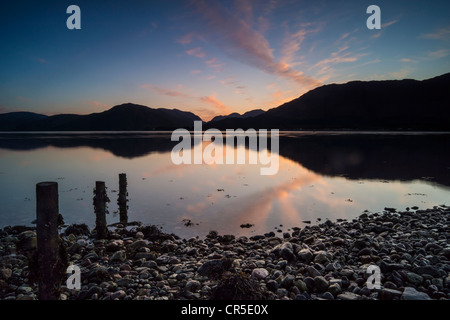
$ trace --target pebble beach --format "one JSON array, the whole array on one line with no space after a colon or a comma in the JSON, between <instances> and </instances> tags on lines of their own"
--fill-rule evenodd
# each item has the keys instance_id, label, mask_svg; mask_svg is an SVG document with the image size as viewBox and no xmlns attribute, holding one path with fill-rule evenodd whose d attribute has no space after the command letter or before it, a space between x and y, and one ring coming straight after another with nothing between
<instances>
[{"instance_id":1,"label":"pebble beach","mask_svg":"<svg viewBox=\"0 0 450 320\"><path fill-rule=\"evenodd\" d=\"M273 232L249 237L219 234L213 230L202 238L181 239L175 235L162 232L159 227L137 223L110 225L107 239L97 239L96 232L85 225L64 225L59 228L61 240L67 252L68 263L79 267L81 271L81 286L79 290L67 288L65 281L61 284L61 300L68 300L340 300L448 300L450 296L450 206L437 206L429 209L401 211L387 210L377 213L364 213L352 220L327 220L323 223L299 228L294 227L282 232ZM36 248L36 231L34 227L8 226L0 230L0 300L38 300L38 287L30 275L30 255ZM380 269L380 286L374 288L367 285L370 274L366 271L371 264Z\"/></svg>"}]
</instances>

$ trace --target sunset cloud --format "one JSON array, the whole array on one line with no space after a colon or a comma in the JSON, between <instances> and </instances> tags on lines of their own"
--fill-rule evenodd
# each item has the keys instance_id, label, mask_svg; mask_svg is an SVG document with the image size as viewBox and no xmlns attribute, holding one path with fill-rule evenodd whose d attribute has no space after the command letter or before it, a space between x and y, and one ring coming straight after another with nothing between
<instances>
[{"instance_id":1,"label":"sunset cloud","mask_svg":"<svg viewBox=\"0 0 450 320\"><path fill-rule=\"evenodd\" d=\"M218 72L222 71L224 66L224 64L219 62L217 59L218 58L210 58L212 59L205 60L205 64L209 67L214 69Z\"/></svg>"},{"instance_id":2,"label":"sunset cloud","mask_svg":"<svg viewBox=\"0 0 450 320\"><path fill-rule=\"evenodd\" d=\"M276 61L273 54L273 50L265 37L259 32L253 29L248 21L239 18L224 7L210 1L198 0L193 1L198 11L203 17L207 21L211 38L226 54L232 58L250 66L257 68L267 73L272 74L294 81L303 86L312 87L321 85L321 82L304 74L303 72L292 69L288 64Z\"/></svg>"},{"instance_id":3,"label":"sunset cloud","mask_svg":"<svg viewBox=\"0 0 450 320\"><path fill-rule=\"evenodd\" d=\"M201 47L197 47L186 51L187 54L198 58L204 58L206 55L206 53L202 51L202 49Z\"/></svg>"},{"instance_id":4,"label":"sunset cloud","mask_svg":"<svg viewBox=\"0 0 450 320\"><path fill-rule=\"evenodd\" d=\"M450 38L450 26L446 26L448 27L440 28L430 33L422 34L421 33L420 37L425 39L440 40L449 40Z\"/></svg>"},{"instance_id":5,"label":"sunset cloud","mask_svg":"<svg viewBox=\"0 0 450 320\"><path fill-rule=\"evenodd\" d=\"M193 32L190 32L179 38L175 41L178 43L185 45L189 44L193 42L194 38L199 38L199 35Z\"/></svg>"},{"instance_id":6,"label":"sunset cloud","mask_svg":"<svg viewBox=\"0 0 450 320\"><path fill-rule=\"evenodd\" d=\"M424 59L429 60L433 60L443 58L449 55L450 54L450 50L448 49L438 49L440 50L430 51L428 52L426 58Z\"/></svg>"},{"instance_id":7,"label":"sunset cloud","mask_svg":"<svg viewBox=\"0 0 450 320\"><path fill-rule=\"evenodd\" d=\"M227 106L216 98L216 94L212 94L212 95L204 97L200 97L199 100L213 106L214 107L219 111L221 115L227 115L233 112L233 110L229 107Z\"/></svg>"},{"instance_id":8,"label":"sunset cloud","mask_svg":"<svg viewBox=\"0 0 450 320\"><path fill-rule=\"evenodd\" d=\"M171 97L189 97L191 96L181 91L182 87L183 86L178 86L177 90L170 89L157 86L150 84L144 84L139 87L145 89L150 89L161 95L163 95Z\"/></svg>"},{"instance_id":9,"label":"sunset cloud","mask_svg":"<svg viewBox=\"0 0 450 320\"><path fill-rule=\"evenodd\" d=\"M384 29L382 28L386 28L398 22L399 20L400 19L397 19L381 24L381 28Z\"/></svg>"},{"instance_id":10,"label":"sunset cloud","mask_svg":"<svg viewBox=\"0 0 450 320\"><path fill-rule=\"evenodd\" d=\"M188 99L194 102L202 104L206 106L204 107L189 108L191 109L204 120L209 120L215 116L220 115L228 115L234 111L224 103L217 98L215 93L208 96L197 96L197 95L185 92L190 90L184 90L183 85L178 85L175 89L171 89L153 85L151 84L144 84L139 86L140 88L144 89L148 89L158 94L174 98L180 98Z\"/></svg>"}]
</instances>

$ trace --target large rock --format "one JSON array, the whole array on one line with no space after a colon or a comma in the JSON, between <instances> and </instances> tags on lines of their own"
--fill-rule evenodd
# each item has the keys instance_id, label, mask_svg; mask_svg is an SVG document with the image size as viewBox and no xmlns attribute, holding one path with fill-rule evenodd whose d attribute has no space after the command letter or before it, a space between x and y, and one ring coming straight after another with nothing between
<instances>
[{"instance_id":1,"label":"large rock","mask_svg":"<svg viewBox=\"0 0 450 320\"><path fill-rule=\"evenodd\" d=\"M252 270L252 278L259 280L265 279L269 274L269 273L266 269L262 268L256 268Z\"/></svg>"},{"instance_id":2,"label":"large rock","mask_svg":"<svg viewBox=\"0 0 450 320\"><path fill-rule=\"evenodd\" d=\"M306 268L306 272L307 270L309 276L313 278L320 276L321 276L321 274L317 269L312 266L309 266Z\"/></svg>"},{"instance_id":3,"label":"large rock","mask_svg":"<svg viewBox=\"0 0 450 320\"><path fill-rule=\"evenodd\" d=\"M125 251L121 250L120 250L118 251L117 251L111 256L110 261L116 261L123 262L127 259Z\"/></svg>"},{"instance_id":4,"label":"large rock","mask_svg":"<svg viewBox=\"0 0 450 320\"><path fill-rule=\"evenodd\" d=\"M322 293L323 292L327 291L329 284L327 280L322 276L318 276L314 278L314 283L317 290L317 291Z\"/></svg>"},{"instance_id":5,"label":"large rock","mask_svg":"<svg viewBox=\"0 0 450 320\"><path fill-rule=\"evenodd\" d=\"M222 274L230 269L232 265L233 261L233 259L213 259L215 260L210 260L206 262L201 266L199 267L197 271L200 275L209 277L210 278L220 278Z\"/></svg>"},{"instance_id":6,"label":"large rock","mask_svg":"<svg viewBox=\"0 0 450 320\"><path fill-rule=\"evenodd\" d=\"M440 277L441 275L440 271L436 267L429 265L425 266L415 267L413 271L418 274L421 275L427 274L432 276L436 278Z\"/></svg>"},{"instance_id":7,"label":"large rock","mask_svg":"<svg viewBox=\"0 0 450 320\"><path fill-rule=\"evenodd\" d=\"M420 292L415 289L411 287L405 287L405 288L401 297L402 300L432 300L426 293Z\"/></svg>"},{"instance_id":8,"label":"large rock","mask_svg":"<svg viewBox=\"0 0 450 320\"><path fill-rule=\"evenodd\" d=\"M380 296L382 300L391 300L398 299L401 297L402 293L401 291L393 289L385 288L384 287L381 291L381 292Z\"/></svg>"},{"instance_id":9,"label":"large rock","mask_svg":"<svg viewBox=\"0 0 450 320\"><path fill-rule=\"evenodd\" d=\"M297 256L301 262L308 264L313 260L313 255L310 250L305 248L306 249L301 249L297 254Z\"/></svg>"},{"instance_id":10,"label":"large rock","mask_svg":"<svg viewBox=\"0 0 450 320\"><path fill-rule=\"evenodd\" d=\"M288 242L285 242L278 245L271 250L271 253L275 254L278 257L280 257L287 260L287 261L291 261L295 259L294 250L292 243Z\"/></svg>"},{"instance_id":11,"label":"large rock","mask_svg":"<svg viewBox=\"0 0 450 320\"><path fill-rule=\"evenodd\" d=\"M411 272L407 272L406 275L408 281L416 286L419 286L423 281L423 277L415 273Z\"/></svg>"},{"instance_id":12,"label":"large rock","mask_svg":"<svg viewBox=\"0 0 450 320\"><path fill-rule=\"evenodd\" d=\"M314 262L320 264L325 265L330 262L327 256L326 252L322 251L319 251L314 258Z\"/></svg>"},{"instance_id":13,"label":"large rock","mask_svg":"<svg viewBox=\"0 0 450 320\"><path fill-rule=\"evenodd\" d=\"M350 292L344 292L346 293L342 293L338 295L337 294L337 299L340 300L360 300L361 298L362 297L358 295Z\"/></svg>"}]
</instances>

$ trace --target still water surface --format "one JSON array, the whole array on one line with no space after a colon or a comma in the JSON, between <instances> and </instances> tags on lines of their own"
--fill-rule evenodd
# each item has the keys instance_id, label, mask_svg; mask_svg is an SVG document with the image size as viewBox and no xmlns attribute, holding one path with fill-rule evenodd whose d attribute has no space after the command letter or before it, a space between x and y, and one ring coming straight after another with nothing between
<instances>
[{"instance_id":1,"label":"still water surface","mask_svg":"<svg viewBox=\"0 0 450 320\"><path fill-rule=\"evenodd\" d=\"M403 210L407 207L427 208L442 204L450 205L450 134L411 133L405 134L389 133L301 132L281 132L279 140L279 172L272 176L260 176L261 165L240 164L208 165L174 165L171 160L171 150L177 143L170 140L171 132L102 132L78 133L0 133L0 228L9 225L30 225L35 218L35 184L42 181L58 181L60 211L66 223L85 223L94 228L95 222L92 200L95 181L105 181L110 200L108 223L119 222L117 203L118 173L126 173L128 181L129 221L140 221L146 224L155 224L182 237L204 236L212 229L222 234L252 235L308 225L304 221L347 219L352 219L366 210L380 213L386 206ZM240 224L252 224L252 228L241 228ZM186 218L194 224L189 227L185 226ZM260 151L246 149L247 155Z\"/></svg>"}]
</instances>

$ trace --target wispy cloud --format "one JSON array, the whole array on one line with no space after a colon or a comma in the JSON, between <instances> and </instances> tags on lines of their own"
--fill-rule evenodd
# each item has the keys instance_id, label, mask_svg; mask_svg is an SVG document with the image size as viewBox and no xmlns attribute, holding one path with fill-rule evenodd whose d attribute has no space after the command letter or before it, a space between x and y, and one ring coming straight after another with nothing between
<instances>
[{"instance_id":1,"label":"wispy cloud","mask_svg":"<svg viewBox=\"0 0 450 320\"><path fill-rule=\"evenodd\" d=\"M224 64L219 62L218 59L213 57L213 58L206 60L205 59L205 64L209 67L215 69L215 71L219 72L223 70Z\"/></svg>"},{"instance_id":2,"label":"wispy cloud","mask_svg":"<svg viewBox=\"0 0 450 320\"><path fill-rule=\"evenodd\" d=\"M100 102L99 101L91 100L87 100L89 101L85 101L85 103L91 106L96 108L103 109L103 110L111 108L111 106Z\"/></svg>"},{"instance_id":3,"label":"wispy cloud","mask_svg":"<svg viewBox=\"0 0 450 320\"><path fill-rule=\"evenodd\" d=\"M421 33L420 38L436 40L449 40L450 38L450 26L445 27L441 28L440 28L430 33L422 34Z\"/></svg>"},{"instance_id":4,"label":"wispy cloud","mask_svg":"<svg viewBox=\"0 0 450 320\"><path fill-rule=\"evenodd\" d=\"M449 55L450 54L450 50L448 49L438 49L440 50L430 51L429 51L424 59L427 60L433 60L443 58Z\"/></svg>"},{"instance_id":5,"label":"wispy cloud","mask_svg":"<svg viewBox=\"0 0 450 320\"><path fill-rule=\"evenodd\" d=\"M399 19L395 19L388 22L381 24L381 30L372 35L371 39L377 39L381 37L381 36L387 28L396 23L400 20Z\"/></svg>"},{"instance_id":6,"label":"wispy cloud","mask_svg":"<svg viewBox=\"0 0 450 320\"><path fill-rule=\"evenodd\" d=\"M198 96L188 92L190 91L185 89L182 85L177 85L176 89L171 89L158 86L151 84L144 84L139 86L140 88L145 89L151 90L156 93L160 95L167 96L173 98L179 98L188 99L207 106L213 107L215 109L196 107L196 111L200 112L197 114L203 119L208 120L217 115L225 115L229 114L234 111L224 103L218 99L215 93L208 96Z\"/></svg>"},{"instance_id":7,"label":"wispy cloud","mask_svg":"<svg viewBox=\"0 0 450 320\"><path fill-rule=\"evenodd\" d=\"M408 58L404 58L400 59L400 62L411 63L417 63L417 60L415 60Z\"/></svg>"},{"instance_id":8,"label":"wispy cloud","mask_svg":"<svg viewBox=\"0 0 450 320\"><path fill-rule=\"evenodd\" d=\"M383 29L388 27L398 22L399 20L400 19L397 19L381 24L381 28Z\"/></svg>"},{"instance_id":9,"label":"wispy cloud","mask_svg":"<svg viewBox=\"0 0 450 320\"><path fill-rule=\"evenodd\" d=\"M213 106L214 107L223 115L227 115L233 112L233 111L230 107L226 106L223 102L219 101L216 97L216 94L211 94L213 95L202 97L200 97L199 100Z\"/></svg>"},{"instance_id":10,"label":"wispy cloud","mask_svg":"<svg viewBox=\"0 0 450 320\"><path fill-rule=\"evenodd\" d=\"M26 97L21 96L17 96L17 98L19 101L26 102L28 103L32 101L32 100Z\"/></svg>"},{"instance_id":11,"label":"wispy cloud","mask_svg":"<svg viewBox=\"0 0 450 320\"><path fill-rule=\"evenodd\" d=\"M197 47L186 51L187 54L198 58L204 58L206 55L206 53L202 51L202 49L201 47Z\"/></svg>"},{"instance_id":12,"label":"wispy cloud","mask_svg":"<svg viewBox=\"0 0 450 320\"><path fill-rule=\"evenodd\" d=\"M294 81L303 86L312 87L318 86L322 83L314 78L307 76L303 72L295 70L285 63L277 62L269 43L262 33L252 28L251 24L237 15L232 13L224 7L214 2L202 0L194 0L193 2L196 6L198 11L207 22L210 35L217 45L229 56L234 59L268 73L272 74Z\"/></svg>"},{"instance_id":13,"label":"wispy cloud","mask_svg":"<svg viewBox=\"0 0 450 320\"><path fill-rule=\"evenodd\" d=\"M191 96L190 95L181 91L183 86L179 85L178 85L176 90L166 88L149 84L144 84L140 86L140 88L147 89L151 89L157 93L161 95L163 95L171 97L182 97L186 98Z\"/></svg>"},{"instance_id":14,"label":"wispy cloud","mask_svg":"<svg viewBox=\"0 0 450 320\"><path fill-rule=\"evenodd\" d=\"M195 33L193 32L190 32L179 38L175 40L178 43L185 45L192 43L192 42L196 36L197 37L199 36Z\"/></svg>"}]
</instances>

